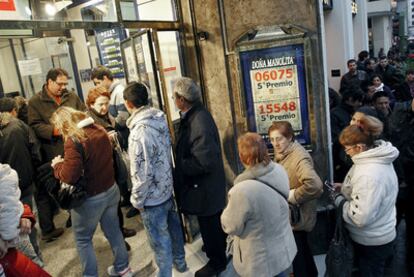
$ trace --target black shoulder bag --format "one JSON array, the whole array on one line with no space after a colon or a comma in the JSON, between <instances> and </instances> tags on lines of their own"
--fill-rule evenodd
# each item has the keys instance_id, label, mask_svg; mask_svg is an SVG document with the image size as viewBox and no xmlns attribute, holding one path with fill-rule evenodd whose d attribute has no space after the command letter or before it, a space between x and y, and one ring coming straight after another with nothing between
<instances>
[{"instance_id":1,"label":"black shoulder bag","mask_svg":"<svg viewBox=\"0 0 414 277\"><path fill-rule=\"evenodd\" d=\"M343 206L346 201L345 198L340 204L336 211L336 224L334 236L330 244L325 261L326 265L326 270L325 277L348 277L352 275L353 263L353 256L354 256L352 243L347 231L343 225L343 220L342 216L343 210Z\"/></svg>"},{"instance_id":2,"label":"black shoulder bag","mask_svg":"<svg viewBox=\"0 0 414 277\"><path fill-rule=\"evenodd\" d=\"M297 205L289 203L287 198L279 191L275 188L266 183L256 180L257 181L267 186L273 190L278 193L288 202L289 208L289 212L290 222L292 226L298 224L300 220L300 209L299 205Z\"/></svg>"},{"instance_id":3,"label":"black shoulder bag","mask_svg":"<svg viewBox=\"0 0 414 277\"><path fill-rule=\"evenodd\" d=\"M86 179L84 175L84 170L82 170L82 174L79 179L75 184L68 184L60 181L60 187L58 191L56 196L56 200L61 208L68 210L81 206L87 198L86 185ZM79 141L74 141L77 150L81 155L83 165L85 162L85 153L82 145Z\"/></svg>"}]
</instances>

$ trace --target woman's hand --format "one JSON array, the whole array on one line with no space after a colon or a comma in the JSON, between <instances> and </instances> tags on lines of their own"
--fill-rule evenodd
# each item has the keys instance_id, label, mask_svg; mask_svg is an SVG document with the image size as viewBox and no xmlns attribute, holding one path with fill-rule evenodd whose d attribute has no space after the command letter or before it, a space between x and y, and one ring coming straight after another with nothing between
<instances>
[{"instance_id":1,"label":"woman's hand","mask_svg":"<svg viewBox=\"0 0 414 277\"><path fill-rule=\"evenodd\" d=\"M7 241L4 241L4 240L0 238L0 259L4 257L7 253L8 249L8 245Z\"/></svg>"},{"instance_id":2,"label":"woman's hand","mask_svg":"<svg viewBox=\"0 0 414 277\"><path fill-rule=\"evenodd\" d=\"M64 159L60 156L62 155L59 155L55 157L51 162L51 166L54 168L56 164L63 162L64 162Z\"/></svg>"},{"instance_id":3,"label":"woman's hand","mask_svg":"<svg viewBox=\"0 0 414 277\"><path fill-rule=\"evenodd\" d=\"M341 190L343 183L334 183L334 185L333 185L336 193L337 191L339 193Z\"/></svg>"},{"instance_id":4,"label":"woman's hand","mask_svg":"<svg viewBox=\"0 0 414 277\"><path fill-rule=\"evenodd\" d=\"M19 225L20 230L20 234L24 235L32 233L31 232L31 225L32 225L30 220L26 218L21 218L20 221L20 227Z\"/></svg>"}]
</instances>

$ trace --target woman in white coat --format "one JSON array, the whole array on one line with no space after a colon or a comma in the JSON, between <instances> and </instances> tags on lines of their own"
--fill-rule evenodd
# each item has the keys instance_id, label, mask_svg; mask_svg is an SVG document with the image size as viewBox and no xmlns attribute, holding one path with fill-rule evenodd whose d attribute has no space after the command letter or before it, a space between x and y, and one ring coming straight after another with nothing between
<instances>
[{"instance_id":1,"label":"woman in white coat","mask_svg":"<svg viewBox=\"0 0 414 277\"><path fill-rule=\"evenodd\" d=\"M227 206L223 212L221 218L223 230L228 234L234 237L233 248L233 264L237 273L242 276L259 276L263 277L284 276L284 272L291 264L297 252L296 246L289 220L289 209L287 200L289 193L289 183L287 174L282 166L272 162L268 154L266 145L262 138L256 133L247 133L239 138L238 143L239 157L246 170L235 179L233 188L229 192Z\"/></svg>"},{"instance_id":2,"label":"woman in white coat","mask_svg":"<svg viewBox=\"0 0 414 277\"><path fill-rule=\"evenodd\" d=\"M378 120L362 117L358 124L346 127L342 132L339 139L346 152L352 159L354 163L341 186L341 193L336 196L335 203L338 207L344 200L343 211L343 218L353 243L360 276L368 277L372 276L379 277L383 276L386 262L393 254L393 246L396 235L396 202L398 191L398 180L392 163L398 157L399 152L391 143L376 139L382 131L382 123Z\"/></svg>"}]
</instances>

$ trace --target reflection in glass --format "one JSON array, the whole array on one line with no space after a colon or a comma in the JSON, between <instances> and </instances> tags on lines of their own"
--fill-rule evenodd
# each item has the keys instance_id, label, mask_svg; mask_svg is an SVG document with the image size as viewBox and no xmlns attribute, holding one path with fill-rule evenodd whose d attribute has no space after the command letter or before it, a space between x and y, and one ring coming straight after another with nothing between
<instances>
[{"instance_id":1,"label":"reflection in glass","mask_svg":"<svg viewBox=\"0 0 414 277\"><path fill-rule=\"evenodd\" d=\"M138 10L138 19L141 20L165 21L176 21L175 4L175 0L137 0Z\"/></svg>"},{"instance_id":2,"label":"reflection in glass","mask_svg":"<svg viewBox=\"0 0 414 277\"><path fill-rule=\"evenodd\" d=\"M162 31L157 32L163 67L163 72L165 80L165 84L168 102L172 120L176 120L180 118L179 111L176 107L172 98L174 94L173 91L174 86L177 79L182 76L182 63L179 49L178 38L178 32L174 31Z\"/></svg>"}]
</instances>

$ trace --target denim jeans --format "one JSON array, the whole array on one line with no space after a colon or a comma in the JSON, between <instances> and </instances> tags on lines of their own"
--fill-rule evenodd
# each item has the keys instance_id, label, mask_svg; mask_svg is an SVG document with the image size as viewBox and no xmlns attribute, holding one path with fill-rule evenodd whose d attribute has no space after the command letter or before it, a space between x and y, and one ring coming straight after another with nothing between
<instances>
[{"instance_id":1,"label":"denim jeans","mask_svg":"<svg viewBox=\"0 0 414 277\"><path fill-rule=\"evenodd\" d=\"M367 246L359 244L354 241L354 249L356 261L359 267L359 272L358 276L365 277L380 277L384 276L385 267L387 262L393 257L394 251L395 240L391 242L384 245L372 246Z\"/></svg>"},{"instance_id":2,"label":"denim jeans","mask_svg":"<svg viewBox=\"0 0 414 277\"><path fill-rule=\"evenodd\" d=\"M30 241L36 253L39 257L41 260L41 254L37 239L37 229L32 227L31 232L29 235ZM34 214L33 207L33 194L28 194L20 199L23 204L29 205L29 206Z\"/></svg>"},{"instance_id":3,"label":"denim jeans","mask_svg":"<svg viewBox=\"0 0 414 277\"><path fill-rule=\"evenodd\" d=\"M184 241L178 213L177 213L173 199L171 198L160 205L151 207L145 207L141 213L141 217L147 234L149 239L150 245L154 252L156 263L159 269L158 277L168 277L172 276L172 270L173 262L177 269L181 271L185 270L187 266L185 260Z\"/></svg>"},{"instance_id":4,"label":"denim jeans","mask_svg":"<svg viewBox=\"0 0 414 277\"><path fill-rule=\"evenodd\" d=\"M118 186L114 185L104 192L88 198L80 207L71 210L72 224L75 237L78 254L79 254L83 270L83 276L98 277L97 262L92 242L92 239L99 222L104 234L111 246L115 260L113 266L118 273L129 266L128 255L120 228L117 212L118 203L120 198L120 194Z\"/></svg>"}]
</instances>

